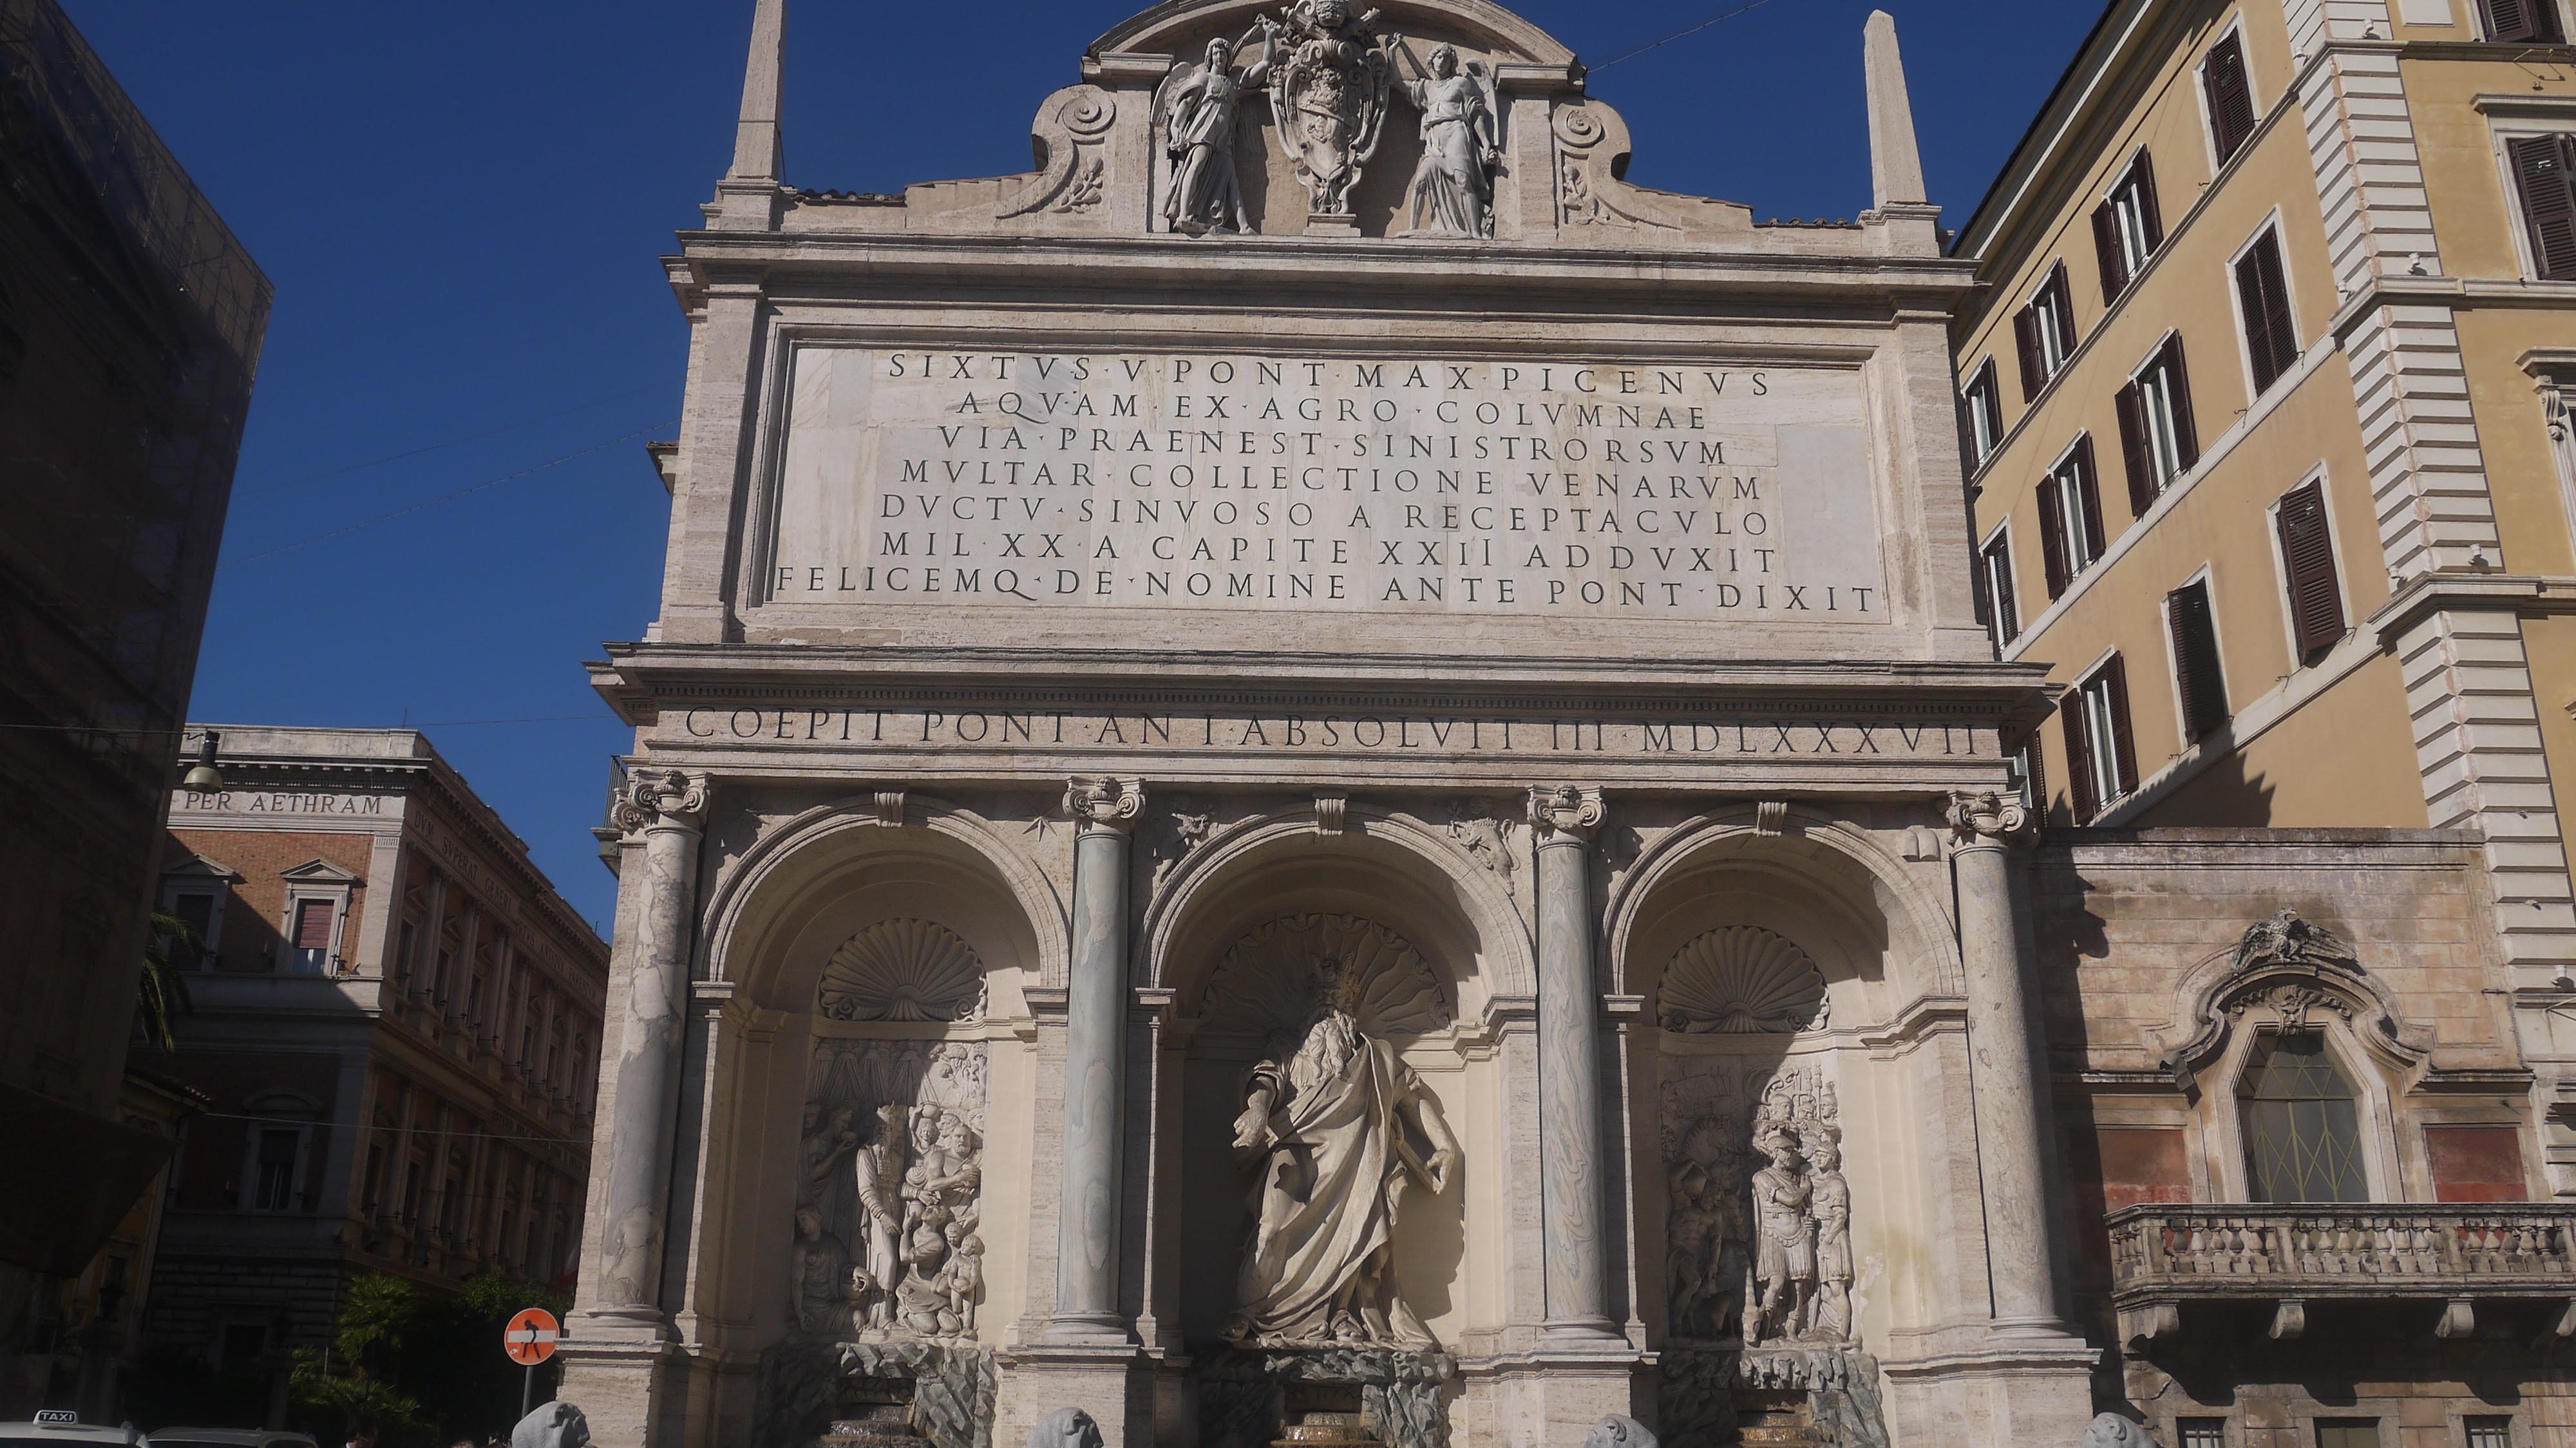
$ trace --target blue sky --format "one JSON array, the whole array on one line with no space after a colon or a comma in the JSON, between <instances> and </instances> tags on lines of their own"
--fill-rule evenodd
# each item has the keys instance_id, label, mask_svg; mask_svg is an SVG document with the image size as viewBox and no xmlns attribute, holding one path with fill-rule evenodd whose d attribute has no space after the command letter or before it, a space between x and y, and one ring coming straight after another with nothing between
<instances>
[{"instance_id":1,"label":"blue sky","mask_svg":"<svg viewBox=\"0 0 2576 1448\"><path fill-rule=\"evenodd\" d=\"M675 433L686 333L658 265L728 159L751 0L533 0L417 6L322 0L63 0L65 7L276 284L276 297L213 600L191 717L256 723L419 724L519 833L578 910L604 923L615 888L593 853L608 758L629 744L578 667L604 640L635 638L653 615L668 510L642 444ZM1850 217L1869 204L1858 0L1772 0L1705 30L1604 68L1602 63L1740 6L1743 0L1531 1L1518 7L1596 66L1593 92L1625 113L1636 141L1631 181L1749 203L1760 217ZM804 187L894 191L913 181L1005 174L1030 166L1029 120L1043 95L1075 80L1082 47L1128 13L1123 0L983 0L937 5L791 0L786 146L788 179ZM1933 197L1962 224L2099 11L2090 0L1882 0L1900 22Z\"/></svg>"}]
</instances>

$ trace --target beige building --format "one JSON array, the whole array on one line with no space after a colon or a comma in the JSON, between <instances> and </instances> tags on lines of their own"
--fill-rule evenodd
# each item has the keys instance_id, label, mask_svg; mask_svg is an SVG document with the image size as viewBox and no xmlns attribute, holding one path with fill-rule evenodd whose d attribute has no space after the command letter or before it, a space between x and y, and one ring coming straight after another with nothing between
<instances>
[{"instance_id":1,"label":"beige building","mask_svg":"<svg viewBox=\"0 0 2576 1448\"><path fill-rule=\"evenodd\" d=\"M2275 840L2349 841L2349 830L2437 831L2483 853L2464 917L2449 899L2399 908L2403 931L2468 947L2441 1046L2466 1053L2450 1066L2333 1056L2347 1094L2385 1076L2383 1105L2348 1139L2386 1168L2309 1190L2385 1204L2576 1196L2576 986L2561 780L2576 778L2576 446L2565 389L2576 386L2576 56L2563 0L2118 0L2106 12L1954 248L1985 285L1953 325L1983 614L2003 660L2046 664L2058 709L2026 742L2023 770L2077 862L2060 887L2102 880L2084 861L2138 858L2160 830L2269 827ZM2460 1386L2498 1363L2438 1289L2336 1289L2386 1316L2341 1319L2332 1336L2403 1345L2323 1367L2351 1396L2333 1402L2291 1308L2248 1341L2205 1294L2144 1300L2116 1218L2102 1284L2124 1283L2117 1334L2107 1300L2091 1309L2149 1417L2190 1445L2264 1441L2493 1442L2509 1406ZM2110 1204L2283 1202L2223 1122L2155 1081L2158 996L2172 970L2112 922L2066 919L2068 974L2048 980L2060 1116L2072 1163L2100 1158ZM2190 910L2149 892L2127 904L2152 942ZM2105 1250L2098 1204L2073 1217L2088 1260ZM2544 1442L2562 1419L2545 1412L2511 1429Z\"/></svg>"},{"instance_id":2,"label":"beige building","mask_svg":"<svg viewBox=\"0 0 2576 1448\"><path fill-rule=\"evenodd\" d=\"M199 943L179 946L191 1009L177 1022L178 1053L137 1052L153 1071L193 1087L206 1105L186 1129L161 1220L144 1331L154 1346L201 1361L219 1387L262 1405L290 1350L326 1341L348 1278L371 1269L398 1273L437 1291L488 1271L548 1284L567 1282L580 1238L607 948L531 862L525 846L417 731L217 726L222 790L173 793L159 906L189 924Z\"/></svg>"}]
</instances>

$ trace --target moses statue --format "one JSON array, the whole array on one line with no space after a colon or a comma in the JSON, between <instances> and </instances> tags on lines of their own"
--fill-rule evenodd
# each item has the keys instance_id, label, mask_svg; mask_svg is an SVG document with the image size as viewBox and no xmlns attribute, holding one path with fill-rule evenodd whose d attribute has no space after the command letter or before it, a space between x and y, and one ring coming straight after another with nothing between
<instances>
[{"instance_id":1,"label":"moses statue","mask_svg":"<svg viewBox=\"0 0 2576 1448\"><path fill-rule=\"evenodd\" d=\"M1367 1037L1336 988L1341 972L1327 967L1322 1003L1288 1059L1258 1062L1246 1076L1246 1108L1236 1122L1234 1147L1259 1170L1253 1196L1254 1232L1239 1275L1237 1312L1219 1332L1228 1341L1265 1346L1325 1343L1423 1348L1433 1345L1431 1335L1397 1290L1391 1244L1400 1203L1411 1184L1436 1194L1445 1189L1459 1149L1437 1102L1388 1042ZM1427 1156L1416 1149L1413 1134L1429 1145Z\"/></svg>"}]
</instances>

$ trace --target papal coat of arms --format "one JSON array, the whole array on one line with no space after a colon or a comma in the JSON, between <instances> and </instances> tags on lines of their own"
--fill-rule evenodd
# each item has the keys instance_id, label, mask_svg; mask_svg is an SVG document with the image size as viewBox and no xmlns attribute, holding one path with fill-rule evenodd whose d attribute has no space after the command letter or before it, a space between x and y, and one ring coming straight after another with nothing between
<instances>
[{"instance_id":1,"label":"papal coat of arms","mask_svg":"<svg viewBox=\"0 0 2576 1448\"><path fill-rule=\"evenodd\" d=\"M1310 196L1310 212L1318 216L1350 216L1350 195L1378 144L1389 102L1393 69L1387 41L1374 31L1376 10L1355 14L1347 0L1300 0L1285 17L1287 49L1270 78L1270 98L1281 144Z\"/></svg>"}]
</instances>

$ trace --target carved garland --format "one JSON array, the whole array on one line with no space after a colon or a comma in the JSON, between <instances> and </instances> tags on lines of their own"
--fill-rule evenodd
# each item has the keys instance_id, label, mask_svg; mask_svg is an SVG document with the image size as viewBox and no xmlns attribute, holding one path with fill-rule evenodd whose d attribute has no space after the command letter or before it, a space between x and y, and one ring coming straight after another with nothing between
<instances>
[{"instance_id":1,"label":"carved garland","mask_svg":"<svg viewBox=\"0 0 2576 1448\"><path fill-rule=\"evenodd\" d=\"M879 922L846 941L827 962L817 994L816 1011L825 1019L853 1022L953 1022L980 1019L984 1008L985 967L970 946L953 932L925 920L905 918Z\"/></svg>"}]
</instances>

